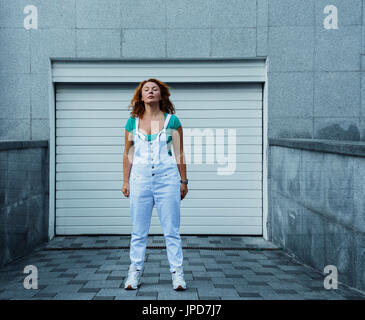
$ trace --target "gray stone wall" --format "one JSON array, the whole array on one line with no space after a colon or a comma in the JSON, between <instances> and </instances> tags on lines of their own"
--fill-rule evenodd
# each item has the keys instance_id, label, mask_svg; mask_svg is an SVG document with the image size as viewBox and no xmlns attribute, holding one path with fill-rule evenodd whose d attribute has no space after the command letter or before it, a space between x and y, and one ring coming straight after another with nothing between
<instances>
[{"instance_id":1,"label":"gray stone wall","mask_svg":"<svg viewBox=\"0 0 365 320\"><path fill-rule=\"evenodd\" d=\"M363 5L364 0L202 0L187 1L175 0L110 0L106 1L84 0L32 1L38 10L38 29L25 30L23 22L26 16L23 9L30 3L22 0L0 0L1 5L0 16L0 104L2 112L0 119L0 139L32 140L49 138L49 113L48 109L49 57L82 59L135 58L246 58L269 57L268 90L268 137L292 137L365 141L365 119L364 68L365 41ZM335 5L338 10L338 30L326 30L322 23L327 15L324 10L327 5Z\"/></svg>"},{"instance_id":2,"label":"gray stone wall","mask_svg":"<svg viewBox=\"0 0 365 320\"><path fill-rule=\"evenodd\" d=\"M325 265L335 265L338 270L338 280L365 291L365 157L306 150L280 146L270 146L270 206L269 227L271 232L270 237L274 243L282 245L284 249L302 261L323 272Z\"/></svg>"},{"instance_id":3,"label":"gray stone wall","mask_svg":"<svg viewBox=\"0 0 365 320\"><path fill-rule=\"evenodd\" d=\"M39 142L6 142L0 141L0 265L3 265L34 250L37 246L41 245L48 240L49 193L49 162L48 145L47 141Z\"/></svg>"}]
</instances>

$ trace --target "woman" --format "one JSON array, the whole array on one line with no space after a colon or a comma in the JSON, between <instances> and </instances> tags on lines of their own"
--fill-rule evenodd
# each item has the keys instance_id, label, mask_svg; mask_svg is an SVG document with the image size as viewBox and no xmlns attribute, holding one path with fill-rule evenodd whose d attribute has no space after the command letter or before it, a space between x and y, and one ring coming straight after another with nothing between
<instances>
[{"instance_id":1,"label":"woman","mask_svg":"<svg viewBox=\"0 0 365 320\"><path fill-rule=\"evenodd\" d=\"M124 181L122 191L125 196L130 198L130 209L133 226L130 247L130 258L131 262L128 273L128 277L125 283L125 289L137 289L141 282L147 241L153 207L155 204L164 233L168 260L172 277L172 282L174 290L186 290L183 269L183 263L182 242L179 234L180 218L180 202L188 193L186 173L186 167L183 146L183 134L180 121L174 114L175 110L173 105L169 99L170 93L167 85L156 79L151 78L140 83L136 89L132 101L132 109L131 116L128 120L125 127L125 147L123 161L123 167ZM171 150L171 142L174 149L174 155Z\"/></svg>"}]
</instances>

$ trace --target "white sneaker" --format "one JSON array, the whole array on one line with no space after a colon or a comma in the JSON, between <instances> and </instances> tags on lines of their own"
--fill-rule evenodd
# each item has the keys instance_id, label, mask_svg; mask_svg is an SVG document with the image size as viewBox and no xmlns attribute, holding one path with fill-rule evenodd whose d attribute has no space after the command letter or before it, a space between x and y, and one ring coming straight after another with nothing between
<instances>
[{"instance_id":1,"label":"white sneaker","mask_svg":"<svg viewBox=\"0 0 365 320\"><path fill-rule=\"evenodd\" d=\"M141 282L142 270L137 270L136 266L131 264L129 268L128 275L128 277L125 283L124 288L127 290L134 290L138 288L140 286Z\"/></svg>"},{"instance_id":2,"label":"white sneaker","mask_svg":"<svg viewBox=\"0 0 365 320\"><path fill-rule=\"evenodd\" d=\"M184 275L181 267L177 267L176 270L176 272L172 273L172 277L173 289L176 290L185 290L186 288L186 283L184 279Z\"/></svg>"}]
</instances>

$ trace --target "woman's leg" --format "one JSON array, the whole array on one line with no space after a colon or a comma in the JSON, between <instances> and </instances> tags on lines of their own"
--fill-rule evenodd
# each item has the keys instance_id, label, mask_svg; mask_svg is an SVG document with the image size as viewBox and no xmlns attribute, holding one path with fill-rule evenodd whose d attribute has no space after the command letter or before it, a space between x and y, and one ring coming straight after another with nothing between
<instances>
[{"instance_id":1,"label":"woman's leg","mask_svg":"<svg viewBox=\"0 0 365 320\"><path fill-rule=\"evenodd\" d=\"M179 233L180 221L180 205L181 201L180 190L180 184L165 184L154 191L154 196L156 207L164 234L166 245L167 255L170 266L170 272L174 272L177 267L183 268L183 262L182 241Z\"/></svg>"},{"instance_id":2,"label":"woman's leg","mask_svg":"<svg viewBox=\"0 0 365 320\"><path fill-rule=\"evenodd\" d=\"M141 184L141 186L135 185L131 191L130 198L130 210L133 226L131 237L130 250L130 256L131 264L135 265L137 269L142 270L144 264L146 247L147 243L151 219L152 212L154 203L153 194L151 190L143 187Z\"/></svg>"}]
</instances>

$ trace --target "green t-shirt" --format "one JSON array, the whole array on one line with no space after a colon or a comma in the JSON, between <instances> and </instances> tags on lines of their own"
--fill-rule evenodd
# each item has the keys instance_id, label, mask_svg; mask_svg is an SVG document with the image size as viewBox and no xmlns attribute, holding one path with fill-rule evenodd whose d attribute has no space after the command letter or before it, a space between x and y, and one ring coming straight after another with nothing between
<instances>
[{"instance_id":1,"label":"green t-shirt","mask_svg":"<svg viewBox=\"0 0 365 320\"><path fill-rule=\"evenodd\" d=\"M181 122L180 121L176 115L172 114L170 118L169 122L167 126L167 138L168 150L170 154L171 152L172 130L173 129L177 129L181 126ZM125 128L128 131L133 133L133 142L135 139L135 118L134 118L130 116L126 123ZM144 135L147 139L149 141L156 139L158 133L154 134L148 135ZM169 114L165 112L164 115L166 120L167 115Z\"/></svg>"}]
</instances>

